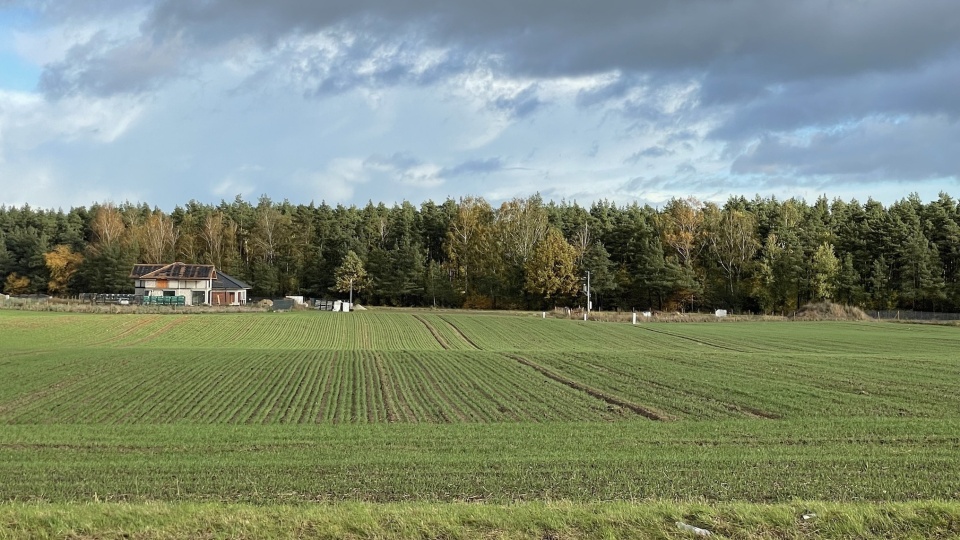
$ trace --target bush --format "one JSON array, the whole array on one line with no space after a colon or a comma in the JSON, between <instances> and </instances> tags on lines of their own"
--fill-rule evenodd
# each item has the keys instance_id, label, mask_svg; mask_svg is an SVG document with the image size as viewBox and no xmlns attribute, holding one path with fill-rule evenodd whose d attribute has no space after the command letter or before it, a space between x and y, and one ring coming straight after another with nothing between
<instances>
[{"instance_id":1,"label":"bush","mask_svg":"<svg viewBox=\"0 0 960 540\"><path fill-rule=\"evenodd\" d=\"M860 307L837 304L829 302L819 302L804 305L794 316L794 320L837 320L852 321L869 320L870 318Z\"/></svg>"}]
</instances>

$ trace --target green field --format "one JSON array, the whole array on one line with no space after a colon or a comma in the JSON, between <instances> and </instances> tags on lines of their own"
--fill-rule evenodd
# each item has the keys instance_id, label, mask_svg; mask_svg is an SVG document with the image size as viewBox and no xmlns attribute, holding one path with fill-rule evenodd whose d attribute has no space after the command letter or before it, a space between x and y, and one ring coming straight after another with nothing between
<instances>
[{"instance_id":1,"label":"green field","mask_svg":"<svg viewBox=\"0 0 960 540\"><path fill-rule=\"evenodd\" d=\"M647 323L638 325L544 319L532 316L433 312L294 313L111 315L0 311L0 496L6 512L26 517L38 503L52 512L96 501L144 511L144 505L237 504L262 508L309 503L364 505L390 515L394 504L419 503L446 513L470 502L496 508L530 504L587 507L619 500L623 508L673 502L678 505L867 505L902 504L904 509L943 503L939 527L945 536L960 534L960 462L960 335L958 327L857 322ZM16 534L14 517L0 531Z\"/></svg>"}]
</instances>

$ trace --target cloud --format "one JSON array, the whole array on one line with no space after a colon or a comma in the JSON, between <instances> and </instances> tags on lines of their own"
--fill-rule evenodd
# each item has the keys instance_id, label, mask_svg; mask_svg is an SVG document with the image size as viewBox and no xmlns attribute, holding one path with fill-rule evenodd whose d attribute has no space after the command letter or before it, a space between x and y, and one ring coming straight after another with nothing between
<instances>
[{"instance_id":1,"label":"cloud","mask_svg":"<svg viewBox=\"0 0 960 540\"><path fill-rule=\"evenodd\" d=\"M680 4L666 0L588 4L571 2L492 0L483 4L418 0L400 3L383 0L361 0L340 4L288 1L265 4L240 0L212 0L204 2L157 1L143 31L161 40L181 33L194 42L210 45L250 35L268 48L284 35L314 33L344 23L385 34L420 33L430 41L456 44L457 48L504 56L504 67L513 72L536 76L601 72L619 68L631 72L743 67L732 58L774 75L789 71L817 75L908 65L956 40L956 8L952 0L919 0L915 2L836 3L829 0L800 0L783 5L760 0L694 0Z\"/></svg>"},{"instance_id":2,"label":"cloud","mask_svg":"<svg viewBox=\"0 0 960 540\"><path fill-rule=\"evenodd\" d=\"M429 163L425 163L419 159L404 153L396 153L390 156L376 155L371 156L363 162L365 169L375 172L388 181L419 188L439 186L444 183L444 179L441 167Z\"/></svg>"},{"instance_id":3,"label":"cloud","mask_svg":"<svg viewBox=\"0 0 960 540\"><path fill-rule=\"evenodd\" d=\"M174 79L193 76L204 65L245 57L258 57L248 82L282 79L298 83L305 95L319 97L360 88L376 89L402 85L434 85L469 73L488 72L498 80L526 81L522 86L488 96L489 109L520 119L536 113L546 104L538 89L546 80L587 75L602 77L598 86L581 89L574 99L581 108L615 103L622 114L661 123L700 107L699 115L721 115L727 119L713 133L723 139L862 117L883 109L938 107L953 114L960 113L956 96L958 35L954 25L958 11L953 0L860 3L825 0L799 0L782 6L761 0L608 2L597 5L557 4L540 0L520 3L494 0L492 5L424 0L399 3L382 0L360 0L340 5L295 0L265 4L236 0L189 2L161 0L112 7L138 16L139 25L99 32L74 44L59 60L47 62L39 87L51 97L85 93L102 96L151 92ZM109 10L91 1L67 8L44 3L40 13L53 22L108 20Z\"/></svg>"},{"instance_id":4,"label":"cloud","mask_svg":"<svg viewBox=\"0 0 960 540\"><path fill-rule=\"evenodd\" d=\"M960 117L960 96L953 90L960 85L960 56L934 62L913 70L866 74L830 80L804 80L770 90L730 111L729 117L710 133L714 138L733 139L753 136L767 132L787 132L811 126L819 127L854 121L870 117L898 117L906 115L933 115L942 114L955 118Z\"/></svg>"},{"instance_id":5,"label":"cloud","mask_svg":"<svg viewBox=\"0 0 960 540\"><path fill-rule=\"evenodd\" d=\"M697 169L689 162L685 162L680 164L675 167L676 174L681 175L688 176L693 175L697 173Z\"/></svg>"},{"instance_id":6,"label":"cloud","mask_svg":"<svg viewBox=\"0 0 960 540\"><path fill-rule=\"evenodd\" d=\"M732 163L731 172L744 175L833 178L833 182L892 180L904 182L934 178L960 178L960 123L944 116L895 120L872 119L838 131L817 133L805 139L785 136L771 136L763 138Z\"/></svg>"},{"instance_id":7,"label":"cloud","mask_svg":"<svg viewBox=\"0 0 960 540\"><path fill-rule=\"evenodd\" d=\"M502 159L498 157L493 158L475 159L466 161L452 167L442 169L440 175L444 177L456 177L470 175L487 174L500 171L505 168Z\"/></svg>"},{"instance_id":8,"label":"cloud","mask_svg":"<svg viewBox=\"0 0 960 540\"><path fill-rule=\"evenodd\" d=\"M266 169L258 165L243 165L226 175L223 179L212 187L211 193L222 198L239 195L250 199L254 196L262 192L257 190L257 179L262 176Z\"/></svg>"},{"instance_id":9,"label":"cloud","mask_svg":"<svg viewBox=\"0 0 960 540\"><path fill-rule=\"evenodd\" d=\"M178 76L186 63L186 52L175 42L164 42L159 47L144 38L116 44L101 31L85 42L71 47L63 60L46 65L41 74L38 88L49 97L56 99L74 95L111 96L121 94L140 94L157 88L167 80Z\"/></svg>"},{"instance_id":10,"label":"cloud","mask_svg":"<svg viewBox=\"0 0 960 540\"><path fill-rule=\"evenodd\" d=\"M107 101L76 96L53 104L34 94L25 92L9 92L0 90L0 133L2 145L0 151L29 151L53 143L80 141L107 144L115 141L127 132L143 113L144 105L135 99L119 98Z\"/></svg>"},{"instance_id":11,"label":"cloud","mask_svg":"<svg viewBox=\"0 0 960 540\"><path fill-rule=\"evenodd\" d=\"M606 88L582 96L582 103L592 103L606 96L619 97L649 73L687 78L691 72L709 73L712 83L703 93L719 103L751 95L774 82L905 69L924 63L957 43L953 0L919 0L915 2L839 3L826 0L800 0L784 5L757 0L671 2L666 0L589 4L496 0L484 4L422 0L398 3L387 0L360 0L340 5L293 0L266 4L235 0L192 2L165 0L149 4L139 37L164 50L172 42L194 49L209 50L239 41L251 42L268 51L293 37L314 35L351 29L353 35L373 36L354 43L343 56L348 66L361 58L372 61L375 81L402 80L425 50L445 51L438 71L470 69L477 60L495 66L508 76L542 78L616 72L622 74ZM63 18L63 10L48 9L46 13ZM71 13L90 13L90 5ZM733 81L740 81L735 91L730 90Z\"/></svg>"},{"instance_id":12,"label":"cloud","mask_svg":"<svg viewBox=\"0 0 960 540\"><path fill-rule=\"evenodd\" d=\"M661 146L651 146L640 151L636 152L625 159L624 162L632 165L636 164L645 158L658 158L673 155L675 152Z\"/></svg>"},{"instance_id":13,"label":"cloud","mask_svg":"<svg viewBox=\"0 0 960 540\"><path fill-rule=\"evenodd\" d=\"M355 192L358 187L370 181L370 176L366 171L362 160L351 158L341 158L331 161L324 170L316 171L299 170L294 175L294 181L300 186L307 191L312 200L335 202L350 200L354 197Z\"/></svg>"},{"instance_id":14,"label":"cloud","mask_svg":"<svg viewBox=\"0 0 960 540\"><path fill-rule=\"evenodd\" d=\"M580 107L588 108L594 106L607 103L613 100L618 100L627 96L633 90L642 85L642 81L633 75L627 75L621 72L617 71L609 74L595 86L582 89L577 93L576 100L576 104Z\"/></svg>"},{"instance_id":15,"label":"cloud","mask_svg":"<svg viewBox=\"0 0 960 540\"><path fill-rule=\"evenodd\" d=\"M87 184L92 190L120 193L134 176L146 196L173 198L158 186L196 189L212 196L269 187L273 198L321 197L333 201L397 200L474 193L510 198L538 191L560 197L656 197L695 194L702 198L735 190L784 192L914 181L956 185L960 106L960 37L955 0L844 2L818 0L772 3L766 0L613 1L590 4L547 0L471 2L359 0L338 3L285 0L269 3L242 0L81 0L58 2L7 2L30 15L10 27L13 54L41 69L37 92L0 90L0 161L6 173Z\"/></svg>"},{"instance_id":16,"label":"cloud","mask_svg":"<svg viewBox=\"0 0 960 540\"><path fill-rule=\"evenodd\" d=\"M363 163L365 168L369 168L387 171L396 170L405 170L420 166L423 164L421 160L407 154L401 153L395 153L389 156L377 154L368 157Z\"/></svg>"},{"instance_id":17,"label":"cloud","mask_svg":"<svg viewBox=\"0 0 960 540\"><path fill-rule=\"evenodd\" d=\"M507 95L501 95L495 98L491 103L491 107L498 111L503 112L514 118L524 118L532 114L541 108L545 103L538 98L537 85L529 85L515 93Z\"/></svg>"}]
</instances>

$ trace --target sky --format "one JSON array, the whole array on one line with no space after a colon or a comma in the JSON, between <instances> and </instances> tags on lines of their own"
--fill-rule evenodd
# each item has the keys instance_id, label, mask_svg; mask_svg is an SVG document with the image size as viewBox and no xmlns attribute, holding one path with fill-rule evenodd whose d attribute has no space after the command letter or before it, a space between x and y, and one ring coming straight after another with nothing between
<instances>
[{"instance_id":1,"label":"sky","mask_svg":"<svg viewBox=\"0 0 960 540\"><path fill-rule=\"evenodd\" d=\"M955 0L597 0L349 0L0 0L0 205L64 208L102 202L145 203L168 211L191 200L213 204L236 198L355 205L482 196L493 203L539 193L545 200L659 205L676 196L724 202L729 196L877 200L888 204L914 193L930 201L943 191L960 198L960 3Z\"/></svg>"}]
</instances>

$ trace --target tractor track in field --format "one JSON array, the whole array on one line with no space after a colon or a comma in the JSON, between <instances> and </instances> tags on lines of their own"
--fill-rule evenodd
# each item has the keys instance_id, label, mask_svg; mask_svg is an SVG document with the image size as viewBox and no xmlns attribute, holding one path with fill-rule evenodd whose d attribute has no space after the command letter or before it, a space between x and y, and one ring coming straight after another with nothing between
<instances>
[{"instance_id":1,"label":"tractor track in field","mask_svg":"<svg viewBox=\"0 0 960 540\"><path fill-rule=\"evenodd\" d=\"M648 378L640 379L646 384L655 388L682 395L695 399L708 402L735 413L755 419L781 419L781 415L765 411L758 408L738 403L715 398L707 394L692 391L681 386L668 384ZM628 378L636 377L633 373L617 370L604 365L585 360L584 364L590 366L596 370L615 377Z\"/></svg>"},{"instance_id":2,"label":"tractor track in field","mask_svg":"<svg viewBox=\"0 0 960 540\"><path fill-rule=\"evenodd\" d=\"M448 350L452 348L447 343L435 328L426 320L419 315L414 315L414 318L423 324L427 328L434 338L440 345L444 350Z\"/></svg>"},{"instance_id":3,"label":"tractor track in field","mask_svg":"<svg viewBox=\"0 0 960 540\"><path fill-rule=\"evenodd\" d=\"M10 401L4 403L0 403L0 416L16 410L20 409L57 393L62 392L82 382L85 378L82 374L71 377L21 395L16 397Z\"/></svg>"},{"instance_id":4,"label":"tractor track in field","mask_svg":"<svg viewBox=\"0 0 960 540\"><path fill-rule=\"evenodd\" d=\"M188 321L188 315L182 315L169 322L147 335L139 339L123 344L122 347L132 347L149 342L166 333L170 330Z\"/></svg>"},{"instance_id":5,"label":"tractor track in field","mask_svg":"<svg viewBox=\"0 0 960 540\"><path fill-rule=\"evenodd\" d=\"M747 353L751 351L748 351L734 348L705 341L695 338L676 334L661 330L656 330L645 326L641 326L642 329L655 333L668 336L693 342L702 345L722 350L732 351L733 352Z\"/></svg>"},{"instance_id":6,"label":"tractor track in field","mask_svg":"<svg viewBox=\"0 0 960 540\"><path fill-rule=\"evenodd\" d=\"M385 410L386 420L390 423L398 422L397 407L387 388L392 382L388 376L384 365L382 356L377 352L374 356L374 366L377 376L378 389L382 398Z\"/></svg>"},{"instance_id":7,"label":"tractor track in field","mask_svg":"<svg viewBox=\"0 0 960 540\"><path fill-rule=\"evenodd\" d=\"M110 336L103 340L87 344L84 346L94 347L116 343L121 341L138 330L154 322L157 318L156 316L152 317L147 316L137 321L129 327L120 331L119 333Z\"/></svg>"},{"instance_id":8,"label":"tractor track in field","mask_svg":"<svg viewBox=\"0 0 960 540\"><path fill-rule=\"evenodd\" d=\"M543 376L576 390L583 392L608 404L621 407L630 410L639 415L654 421L666 421L674 419L667 415L622 399L558 374L547 368L530 360L517 355L505 354L504 356L513 360L538 372Z\"/></svg>"},{"instance_id":9,"label":"tractor track in field","mask_svg":"<svg viewBox=\"0 0 960 540\"><path fill-rule=\"evenodd\" d=\"M466 342L474 348L478 350L482 350L481 348L462 332L462 330L455 325L446 318L442 316L437 316L442 320L448 325Z\"/></svg>"}]
</instances>

